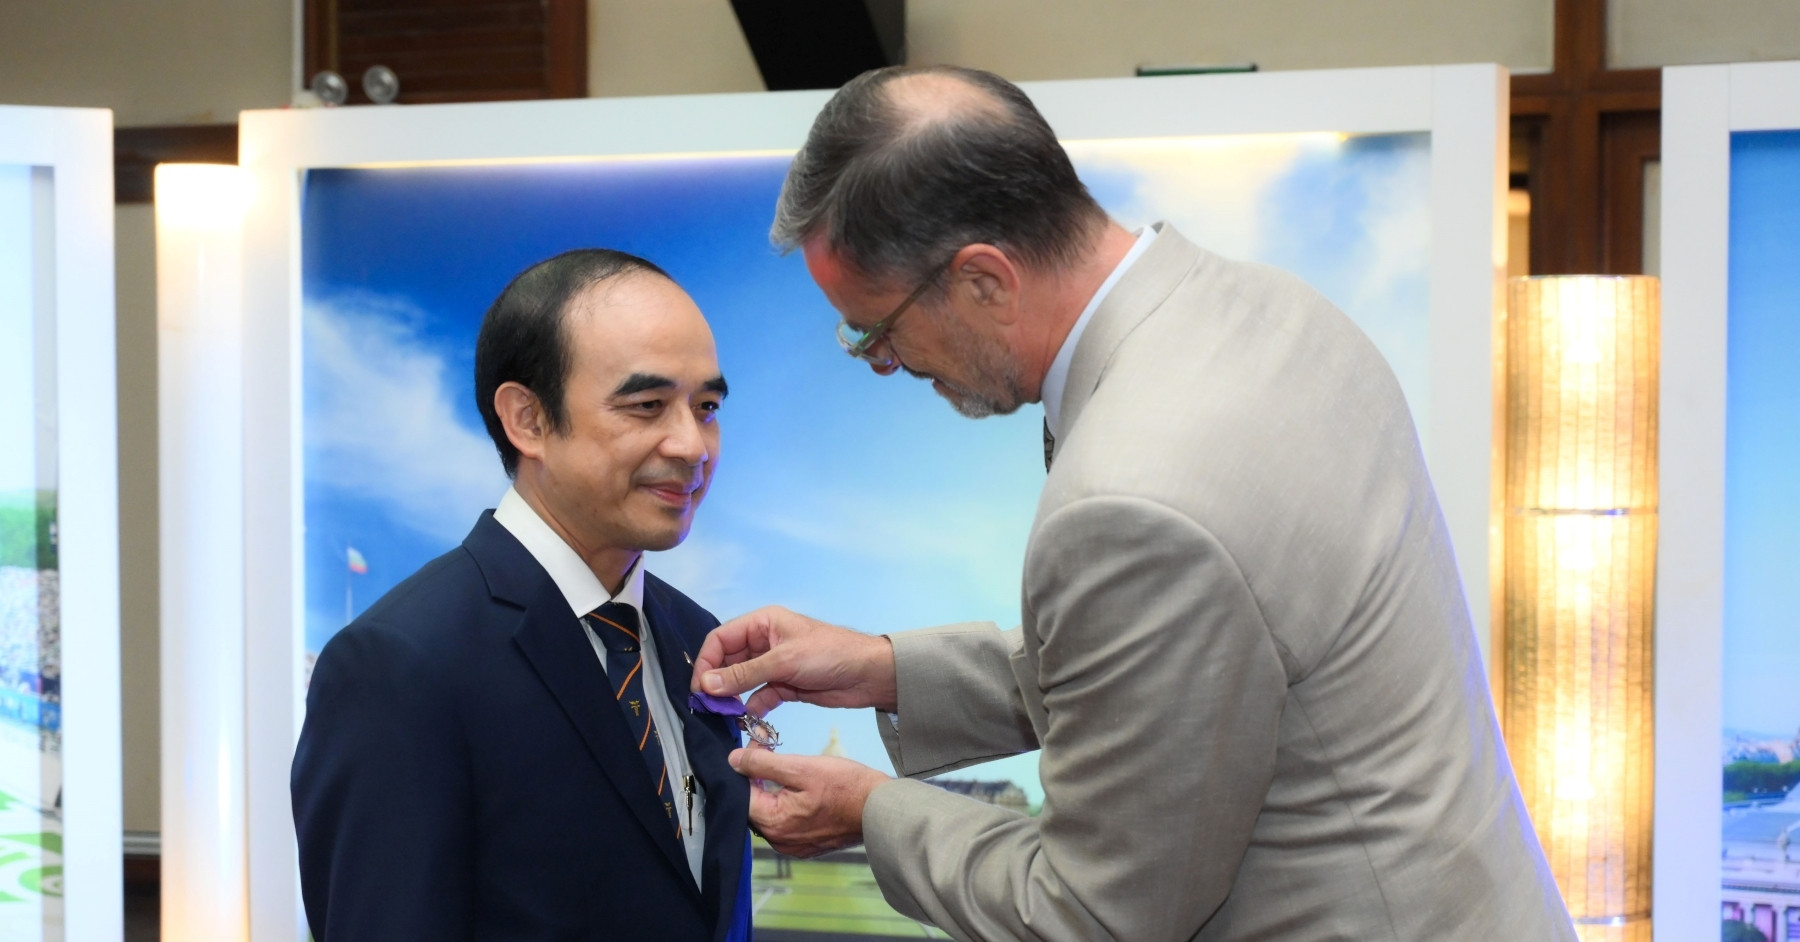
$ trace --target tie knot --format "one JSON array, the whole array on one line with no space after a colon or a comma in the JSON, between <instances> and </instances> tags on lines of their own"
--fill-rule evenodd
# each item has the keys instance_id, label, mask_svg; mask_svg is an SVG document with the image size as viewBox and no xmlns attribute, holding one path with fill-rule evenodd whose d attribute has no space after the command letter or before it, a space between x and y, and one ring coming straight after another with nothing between
<instances>
[{"instance_id":1,"label":"tie knot","mask_svg":"<svg viewBox=\"0 0 1800 942\"><path fill-rule=\"evenodd\" d=\"M639 647L640 620L635 609L626 603L609 602L596 609L589 617L591 626L609 652L636 653Z\"/></svg>"}]
</instances>

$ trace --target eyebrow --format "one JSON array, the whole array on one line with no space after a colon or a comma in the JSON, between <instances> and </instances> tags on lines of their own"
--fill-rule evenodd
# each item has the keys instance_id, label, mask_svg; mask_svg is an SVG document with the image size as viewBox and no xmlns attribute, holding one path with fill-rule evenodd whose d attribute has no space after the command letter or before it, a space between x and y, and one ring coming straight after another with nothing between
<instances>
[{"instance_id":1,"label":"eyebrow","mask_svg":"<svg viewBox=\"0 0 1800 942\"><path fill-rule=\"evenodd\" d=\"M642 373L634 373L627 377L614 391L613 397L628 396L647 391L674 387L678 384L671 378L654 374ZM721 374L700 384L703 391L714 392L723 397L728 396L728 384Z\"/></svg>"}]
</instances>

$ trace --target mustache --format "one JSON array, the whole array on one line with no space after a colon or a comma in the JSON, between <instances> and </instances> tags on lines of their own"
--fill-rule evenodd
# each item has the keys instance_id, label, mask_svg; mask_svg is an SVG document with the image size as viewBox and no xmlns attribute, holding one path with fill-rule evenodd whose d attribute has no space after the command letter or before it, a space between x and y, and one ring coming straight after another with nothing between
<instances>
[{"instance_id":1,"label":"mustache","mask_svg":"<svg viewBox=\"0 0 1800 942\"><path fill-rule=\"evenodd\" d=\"M658 468L649 469L633 476L633 483L639 486L644 486L679 489L686 493L693 493L704 485L705 479L698 469L691 468L683 464L679 464Z\"/></svg>"}]
</instances>

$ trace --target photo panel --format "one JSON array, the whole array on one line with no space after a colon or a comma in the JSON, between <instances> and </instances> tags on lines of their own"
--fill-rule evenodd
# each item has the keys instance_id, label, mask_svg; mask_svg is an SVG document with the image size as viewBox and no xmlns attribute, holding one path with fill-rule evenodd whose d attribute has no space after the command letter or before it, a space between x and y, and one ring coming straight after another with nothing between
<instances>
[{"instance_id":1,"label":"photo panel","mask_svg":"<svg viewBox=\"0 0 1800 942\"><path fill-rule=\"evenodd\" d=\"M1795 488L1800 461L1800 129L1788 131L1742 131L1731 134L1730 235L1726 410L1722 774L1722 919L1751 926L1769 942L1800 940L1800 848L1788 849L1800 827L1800 682L1800 585L1793 577L1800 569L1800 488Z\"/></svg>"},{"instance_id":2,"label":"photo panel","mask_svg":"<svg viewBox=\"0 0 1800 942\"><path fill-rule=\"evenodd\" d=\"M1657 801L1655 899L1657 934L1746 942L1800 941L1800 816L1800 632L1794 534L1800 527L1794 468L1800 459L1800 187L1800 62L1665 69L1663 272L1664 320L1657 642Z\"/></svg>"},{"instance_id":3,"label":"photo panel","mask_svg":"<svg viewBox=\"0 0 1800 942\"><path fill-rule=\"evenodd\" d=\"M515 273L563 250L600 246L639 254L664 268L691 293L711 324L732 393L720 416L724 440L710 492L684 545L650 557L647 568L724 619L769 603L875 633L974 619L1017 625L1019 576L1043 472L1038 408L971 423L916 381L878 377L843 354L831 334L837 320L795 255L781 256L767 241L771 212L790 158L746 155L494 167L311 170L302 214L306 648L309 664L333 633L429 560L457 546L484 508L493 508L508 485L471 393L474 342L484 311ZM1429 135L1322 134L1082 143L1071 148L1079 170L1108 211L1132 227L1163 221L1221 253L1287 268L1326 293L1377 340L1416 406L1428 395ZM773 715L787 752L836 754L892 771L870 716L789 703ZM824 919L807 893L781 893L758 908L758 926L871 936L919 932L869 893L862 912ZM1036 814L1043 800L1033 754L957 772L941 784Z\"/></svg>"}]
</instances>

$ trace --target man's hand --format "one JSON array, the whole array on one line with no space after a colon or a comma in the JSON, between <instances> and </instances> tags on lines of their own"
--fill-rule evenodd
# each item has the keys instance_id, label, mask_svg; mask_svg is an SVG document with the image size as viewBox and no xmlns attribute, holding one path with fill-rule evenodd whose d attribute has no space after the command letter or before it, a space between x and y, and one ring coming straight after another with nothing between
<instances>
[{"instance_id":1,"label":"man's hand","mask_svg":"<svg viewBox=\"0 0 1800 942\"><path fill-rule=\"evenodd\" d=\"M848 759L824 756L783 755L758 748L733 750L728 760L736 770L752 779L749 816L752 827L780 853L806 858L862 843L862 811L870 793L890 777ZM757 780L776 783L782 788L772 791L759 786Z\"/></svg>"},{"instance_id":2,"label":"man's hand","mask_svg":"<svg viewBox=\"0 0 1800 942\"><path fill-rule=\"evenodd\" d=\"M762 717L783 701L800 701L828 707L850 708L873 707L895 713L897 698L893 650L889 640L821 622L778 607L767 607L725 622L708 635L695 661L691 689L715 695L736 695L763 685L746 702L749 713Z\"/></svg>"}]
</instances>

